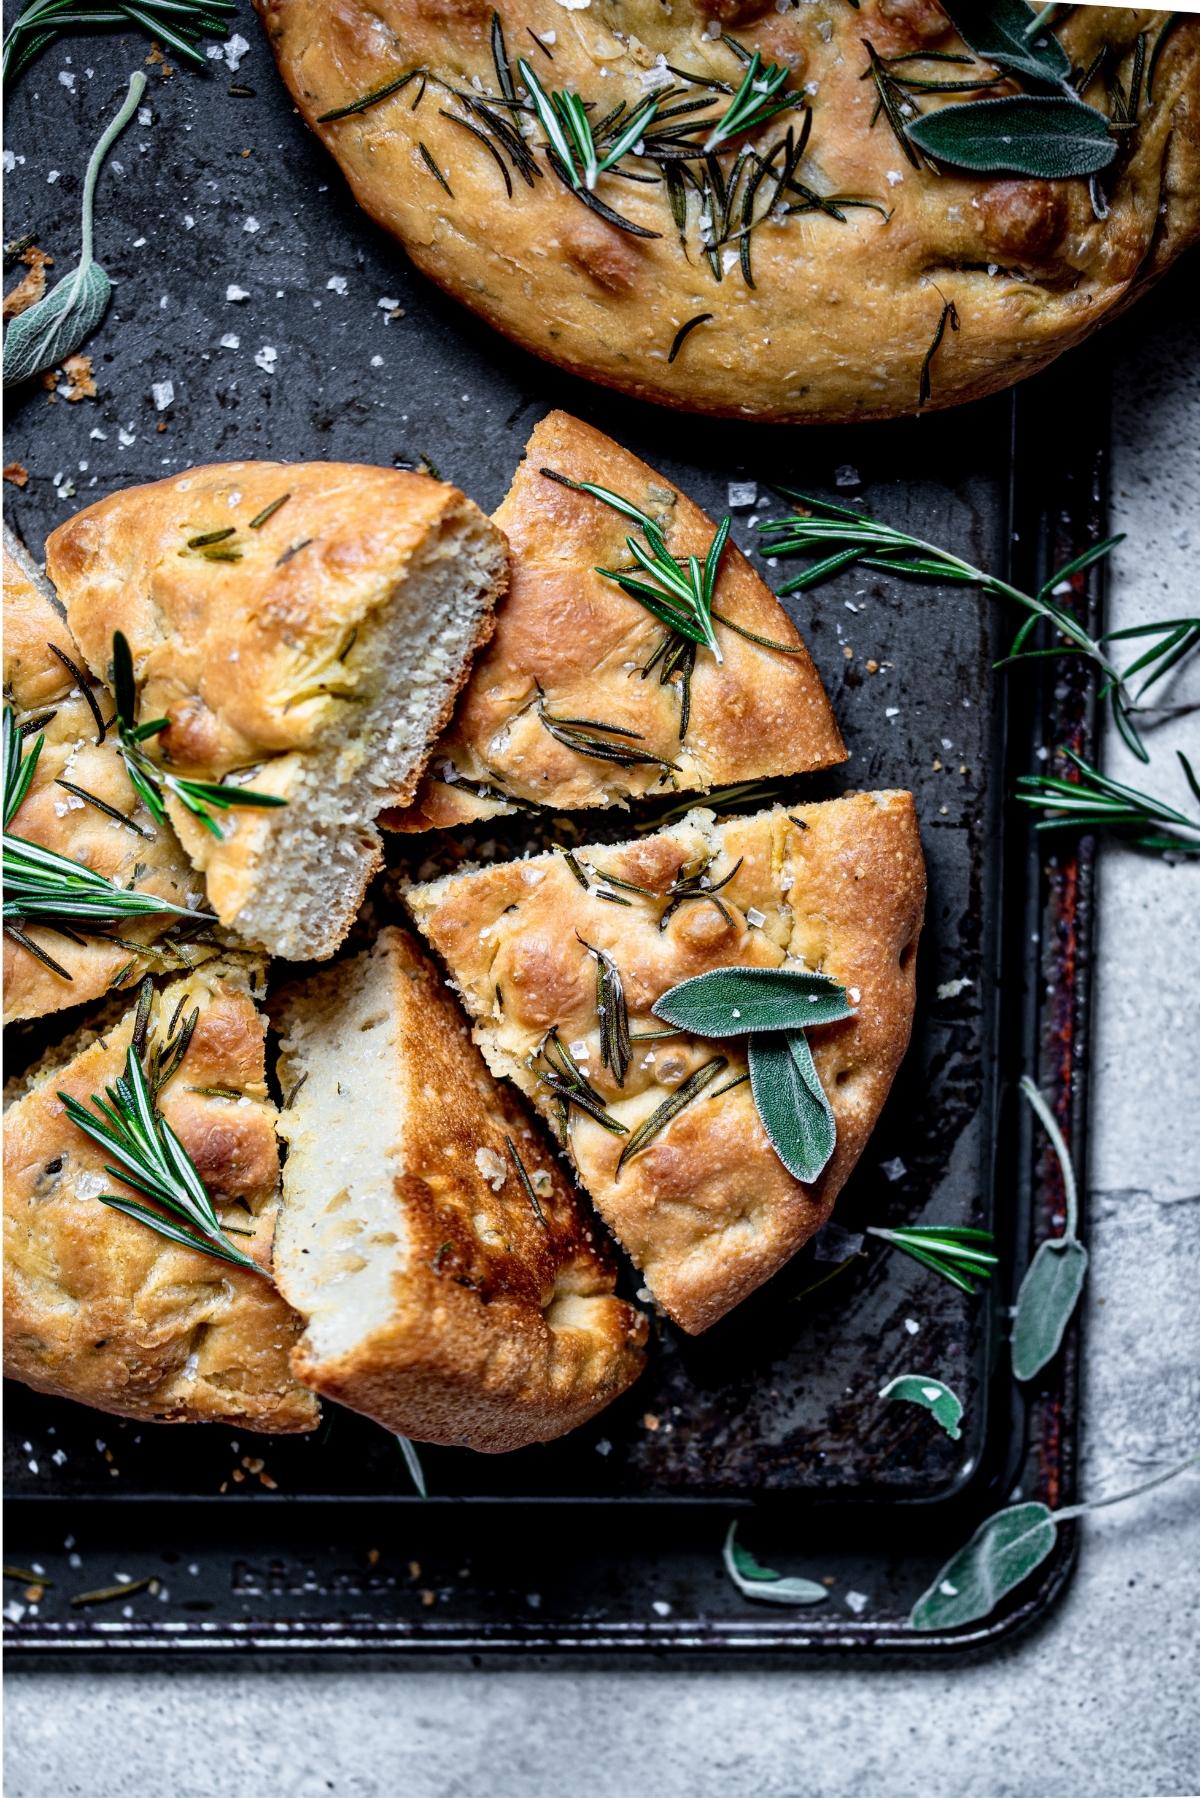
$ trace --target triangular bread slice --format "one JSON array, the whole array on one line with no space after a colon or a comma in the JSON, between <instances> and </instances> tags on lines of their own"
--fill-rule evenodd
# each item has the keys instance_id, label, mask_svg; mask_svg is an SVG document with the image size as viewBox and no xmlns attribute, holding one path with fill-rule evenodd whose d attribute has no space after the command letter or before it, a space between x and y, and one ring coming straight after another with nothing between
<instances>
[{"instance_id":1,"label":"triangular bread slice","mask_svg":"<svg viewBox=\"0 0 1200 1798\"><path fill-rule=\"evenodd\" d=\"M48 571L92 672L108 679L116 630L131 645L141 721L167 717L170 728L146 741L147 752L177 774L207 781L228 777L287 801L282 807L218 813L219 839L173 799L169 813L193 861L206 874L209 905L240 939L291 959L326 958L344 938L382 853L373 820L383 806L410 799L430 747L448 718L475 649L491 634L493 604L506 582L507 553L501 533L458 490L421 475L353 464L244 462L210 467L109 496L57 528L47 544Z\"/></svg>"},{"instance_id":2,"label":"triangular bread slice","mask_svg":"<svg viewBox=\"0 0 1200 1798\"><path fill-rule=\"evenodd\" d=\"M594 428L563 412L553 412L536 427L496 520L513 551L511 581L493 640L478 660L449 729L438 744L414 804L405 812L387 811L380 821L390 829L444 828L533 804L565 810L620 805L654 792L705 792L720 785L823 768L846 760L840 733L812 659L784 610L735 545L726 545L716 585L715 610L783 649L765 648L717 623L721 662L706 648L696 654L684 735L683 692L679 671L663 682L667 659L650 665L666 635L650 611L596 571L630 567L630 522L601 501L551 480L543 469L617 493L660 523L672 555L704 558L717 527L703 511L645 463ZM608 739L649 759L631 765L582 753L545 728L539 710L550 719L595 720L630 734Z\"/></svg>"},{"instance_id":3,"label":"triangular bread slice","mask_svg":"<svg viewBox=\"0 0 1200 1798\"><path fill-rule=\"evenodd\" d=\"M288 1146L275 1264L279 1286L307 1323L292 1360L298 1375L316 1390L415 1440L497 1452L555 1438L585 1421L622 1392L641 1370L647 1321L614 1293L614 1272L599 1223L587 1220L547 1141L510 1091L493 1080L470 1038L468 1026L428 959L408 933L386 928L370 950L287 991L279 1010L281 1082L287 1094L279 1128Z\"/></svg>"},{"instance_id":4,"label":"triangular bread slice","mask_svg":"<svg viewBox=\"0 0 1200 1798\"><path fill-rule=\"evenodd\" d=\"M87 1105L123 1072L136 1016L133 1007L108 1030L76 1032L26 1075L4 1118L4 1372L41 1392L76 1400L101 1410L146 1421L227 1423L271 1433L309 1431L318 1423L318 1404L292 1375L288 1358L299 1324L269 1279L168 1240L153 1229L98 1202L101 1192L136 1197L104 1170L112 1159L69 1120L58 1096L60 1089ZM262 985L262 964L243 958L201 968L156 994L148 1043L170 1040L198 1013L185 1053L159 1094L159 1108L187 1149L224 1223L253 1234L237 1236L238 1245L269 1271L280 1178L274 1107L267 1095L264 1059L265 1022L253 995Z\"/></svg>"},{"instance_id":5,"label":"triangular bread slice","mask_svg":"<svg viewBox=\"0 0 1200 1798\"><path fill-rule=\"evenodd\" d=\"M924 868L912 798L905 792L879 792L716 822L712 813L697 809L669 830L617 845L599 845L482 868L412 888L407 897L418 924L443 960L475 1021L475 1035L494 1073L507 1075L552 1118L559 1112L554 1092L538 1076L549 1068L544 1048L552 1032L583 1071L611 1117L632 1133L692 1074L720 1055L728 1067L618 1170L625 1140L572 1106L567 1140L582 1182L662 1306L690 1333L704 1330L770 1276L823 1224L871 1132L909 1039L914 1000L914 962L924 903ZM791 966L824 972L848 988L856 1016L811 1033L813 1057L836 1120L838 1146L817 1183L804 1186L787 1172L761 1129L748 1083L729 1085L747 1072L743 1041L708 1042L682 1033L634 1047L623 1085L603 1063L594 949L604 952L618 969L633 1036L664 1030L650 1009L669 988L706 970L728 966Z\"/></svg>"},{"instance_id":6,"label":"triangular bread slice","mask_svg":"<svg viewBox=\"0 0 1200 1798\"><path fill-rule=\"evenodd\" d=\"M106 725L114 713L110 693L87 677L84 658L48 588L17 539L5 529L3 551L4 694L18 725L34 724L25 741L27 753L40 735L44 739L30 787L10 826L17 835L90 868L122 887L137 887L182 908L204 911L203 885L170 828L155 823L131 787L110 732L98 728L93 704ZM18 917L8 920L3 943L4 1022L41 1016L97 998L114 986L132 987L147 968L159 973L194 966L213 952L171 913L126 919L83 935L78 920L65 920L75 936ZM92 699L90 703L61 655L76 666ZM113 812L130 818L124 827Z\"/></svg>"}]
</instances>

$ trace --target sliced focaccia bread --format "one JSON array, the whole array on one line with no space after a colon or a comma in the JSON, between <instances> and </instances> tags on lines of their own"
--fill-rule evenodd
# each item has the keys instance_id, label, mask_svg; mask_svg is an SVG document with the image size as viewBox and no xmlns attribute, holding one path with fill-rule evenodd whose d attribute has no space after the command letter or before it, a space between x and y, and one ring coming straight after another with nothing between
<instances>
[{"instance_id":1,"label":"sliced focaccia bread","mask_svg":"<svg viewBox=\"0 0 1200 1798\"><path fill-rule=\"evenodd\" d=\"M94 672L108 678L118 631L129 643L139 722L168 721L139 744L191 859L206 875L209 906L241 939L293 959L328 957L345 935L381 854L373 820L384 805L410 798L430 746L447 720L473 651L490 633L493 604L506 579L507 554L501 533L457 490L414 473L338 464L247 463L211 467L111 496L57 528L48 542L48 572L67 611L73 633ZM189 783L218 781L245 791L198 795L209 822L187 803Z\"/></svg>"},{"instance_id":2,"label":"sliced focaccia bread","mask_svg":"<svg viewBox=\"0 0 1200 1798\"><path fill-rule=\"evenodd\" d=\"M477 662L449 729L438 744L413 806L382 818L387 827L408 830L446 827L531 803L561 809L610 806L663 790L703 793L718 785L821 768L846 760L840 733L812 660L783 609L736 546L725 544L712 597L716 650L666 628L655 614L600 571L632 569L638 581L651 579L633 561L627 538L649 548L635 523L601 499L550 477L591 484L631 504L661 530L663 546L687 576L693 555L702 567L718 528L699 508L645 464L600 432L565 413L555 411L538 425L495 521L507 535L512 553L511 583L492 642Z\"/></svg>"},{"instance_id":3,"label":"sliced focaccia bread","mask_svg":"<svg viewBox=\"0 0 1200 1798\"><path fill-rule=\"evenodd\" d=\"M5 778L15 777L36 753L36 762L25 795L5 826L19 842L7 846L5 865L7 911L3 961L5 1022L39 1016L95 998L114 986L132 986L148 967L160 972L199 964L213 949L195 939L204 926L187 915L204 909L203 885L168 825L155 822L132 788L109 726L114 711L110 693L89 677L62 613L19 542L6 530L3 550L4 698L21 741ZM28 912L20 910L22 842L83 865L126 894L130 889L174 907L147 915L113 912L132 903L125 897L87 917L56 905L44 892ZM63 898L75 876L57 884Z\"/></svg>"},{"instance_id":4,"label":"sliced focaccia bread","mask_svg":"<svg viewBox=\"0 0 1200 1798\"><path fill-rule=\"evenodd\" d=\"M59 1095L63 1091L86 1107L122 1074L137 1020L135 1007L101 1035L79 1031L35 1067L6 1111L4 1123L4 1372L38 1390L146 1421L231 1423L266 1432L306 1431L318 1422L318 1403L292 1376L288 1356L299 1325L268 1277L280 1177L273 1106L267 1095L264 1061L265 1023L252 994L262 981L261 965L245 960L205 966L156 996L145 1035L145 1060L172 1069L157 1096L157 1106L183 1145L233 1241L266 1271L260 1275L166 1239L146 1224L99 1202L101 1193L136 1200L137 1194L106 1171L115 1161L70 1119Z\"/></svg>"},{"instance_id":5,"label":"sliced focaccia bread","mask_svg":"<svg viewBox=\"0 0 1200 1798\"><path fill-rule=\"evenodd\" d=\"M710 811L692 811L677 827L633 841L491 866L410 889L408 898L417 922L445 962L475 1021L475 1035L493 1071L515 1080L563 1132L584 1185L663 1307L689 1332L704 1330L777 1270L822 1224L865 1145L909 1040L914 998L914 962L924 903L924 868L911 795L884 791L716 823ZM820 972L845 988L854 1016L811 1032L812 1057L836 1126L836 1146L820 1177L808 1185L788 1172L762 1127L747 1074L746 1038L708 1040L664 1027L651 1009L671 987L726 966Z\"/></svg>"},{"instance_id":6,"label":"sliced focaccia bread","mask_svg":"<svg viewBox=\"0 0 1200 1798\"><path fill-rule=\"evenodd\" d=\"M596 1222L587 1221L553 1153L516 1098L490 1077L457 1006L412 937L389 928L370 951L289 990L280 1008L282 1083L289 1094L279 1124L288 1147L274 1265L281 1289L306 1320L292 1363L306 1384L414 1439L497 1452L556 1437L586 1420L624 1390L642 1368L645 1318L614 1294L614 1273Z\"/></svg>"}]
</instances>

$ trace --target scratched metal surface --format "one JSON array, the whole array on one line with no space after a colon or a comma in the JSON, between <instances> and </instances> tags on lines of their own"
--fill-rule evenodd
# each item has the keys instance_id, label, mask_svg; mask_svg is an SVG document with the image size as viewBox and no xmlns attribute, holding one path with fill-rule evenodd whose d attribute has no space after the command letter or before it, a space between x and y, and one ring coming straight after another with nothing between
<instances>
[{"instance_id":1,"label":"scratched metal surface","mask_svg":"<svg viewBox=\"0 0 1200 1798\"><path fill-rule=\"evenodd\" d=\"M511 349L423 281L353 206L336 171L291 114L255 25L243 24L251 45L236 76L255 96L232 98L226 67L204 80L151 68L145 111L116 149L100 186L96 253L118 283L114 306L90 345L100 395L77 405L35 386L10 398L5 459L29 469L26 488L4 487L7 515L36 554L53 525L93 498L200 462L251 456L415 464L423 455L488 508L500 499L532 423L552 404L569 408L631 446L719 516L731 481L758 481L763 504L735 513L734 536L752 551L751 519L770 515L769 480L857 503L995 568L1006 565L1017 520L1029 511L1015 554L1032 562L1056 508L1064 543L1087 538L1100 419L1087 418L1070 468L1054 455L1048 421L1081 391L1077 362L1024 390L1017 409L1008 395L967 411L857 430L792 431L688 420L573 381ZM995 1370L1005 1292L973 1302L868 1238L868 1254L807 1299L798 1296L831 1267L808 1251L729 1319L696 1341L662 1325L648 1374L627 1398L569 1441L498 1459L430 1449L423 1457L434 1494L474 1499L830 1500L855 1507L894 1499L957 1508L983 1485L1001 1490L1029 1451L1045 1479L1063 1475L1063 1369L1048 1390L1059 1436L1046 1463L1045 1412L1016 1410ZM1031 1225L1030 1165L996 1123L1006 1080L1029 1061L1038 984L1002 944L1041 929L1045 897L1023 837L1003 868L1005 780L1033 754L1040 712L1065 696L1028 687L1013 755L1004 678L991 670L1013 623L971 593L850 575L790 605L832 695L852 758L845 768L799 788L813 798L855 786L910 785L920 813L931 882L913 1047L873 1140L836 1213L843 1230L903 1221L994 1222L1019 1271ZM127 1517L180 1500L179 1526L220 1539L219 1507L233 1505L267 1557L308 1500L404 1500L407 1478L389 1437L334 1408L313 1440L269 1442L234 1432L136 1427L10 1387L5 1469L10 1494L47 1554L58 1527L37 1521L124 1496ZM112 39L71 42L43 58L20 82L8 107L7 238L29 231L67 267L76 248L78 189L87 151L146 47ZM877 1404L879 1386L900 1370L937 1369L968 1406L962 1441L951 1443L923 1412ZM264 1455L275 1489L231 1478L244 1454ZM496 842L524 846L519 824ZM1010 492L1014 427L1021 453Z\"/></svg>"}]
</instances>

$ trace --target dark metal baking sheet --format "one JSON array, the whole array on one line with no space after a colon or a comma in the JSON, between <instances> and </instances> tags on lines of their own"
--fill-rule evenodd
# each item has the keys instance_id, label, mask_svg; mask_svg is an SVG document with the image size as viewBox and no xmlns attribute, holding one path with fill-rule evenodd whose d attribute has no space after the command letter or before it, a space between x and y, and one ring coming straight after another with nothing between
<instances>
[{"instance_id":1,"label":"dark metal baking sheet","mask_svg":"<svg viewBox=\"0 0 1200 1798\"><path fill-rule=\"evenodd\" d=\"M1032 1396L1014 1392L1003 1347L1005 1312L1026 1257L1061 1199L1015 1106L1015 1076L1036 1065L1081 1153L1091 860L1064 854L1043 868L1005 796L1045 742L1090 743L1090 691L1068 670L1057 685L993 672L1014 621L974 594L857 576L804 596L792 607L834 699L852 757L846 768L801 786L813 798L855 786L911 785L920 811L931 884L914 1044L877 1132L836 1213L840 1228L918 1220L991 1223L1009 1271L987 1300L969 1301L880 1244L817 1292L797 1297L830 1267L809 1250L728 1320L694 1342L663 1325L648 1375L621 1403L567 1441L500 1459L424 1450L431 1501L416 1500L391 1439L333 1408L315 1439L274 1441L237 1432L140 1427L8 1388L9 1561L42 1566L54 1581L8 1628L16 1652L374 1649L427 1654L848 1649L915 1652L996 1639L1040 1612L1067 1575L1073 1543L1067 1530L1039 1580L997 1620L945 1643L911 1636L898 1621L940 1557L1015 1486L1056 1499L1071 1488L1076 1339ZM573 381L509 348L427 285L353 207L336 172L290 113L255 27L238 79L255 98L230 97L228 70L206 81L149 68L148 117L124 138L101 185L97 252L119 284L113 309L91 345L100 398L76 405L36 388L13 397L5 456L30 470L29 486L5 491L10 517L36 552L53 523L102 493L201 461L254 456L434 464L488 507L500 499L532 423L552 404L564 405L636 449L719 516L731 481L781 482L852 502L1026 579L1093 540L1101 525L1104 421L1102 364L1088 351L1019 392L958 413L854 430L786 430L680 418ZM111 39L69 43L29 71L9 104L8 145L22 160L8 180L8 237L32 229L65 266L75 250L79 178L90 144L145 46ZM746 1605L722 1579L718 1550L728 1519L753 1502L744 1537L765 1559L832 1579L830 1604L794 1615ZM962 1441L952 1444L923 1413L876 1402L892 1373L921 1367L948 1378L968 1404ZM71 1608L70 1594L110 1583L116 1573L160 1576L162 1587L115 1606ZM735 537L748 549L763 507L735 513ZM160 411L152 389L168 380L175 397ZM70 54L74 92L56 80ZM521 825L495 832L519 849Z\"/></svg>"}]
</instances>

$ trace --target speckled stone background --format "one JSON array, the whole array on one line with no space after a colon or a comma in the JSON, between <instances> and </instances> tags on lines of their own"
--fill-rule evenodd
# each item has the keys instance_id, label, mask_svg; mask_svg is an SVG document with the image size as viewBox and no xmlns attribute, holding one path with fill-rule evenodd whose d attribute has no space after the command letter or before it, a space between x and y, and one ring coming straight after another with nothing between
<instances>
[{"instance_id":1,"label":"speckled stone background","mask_svg":"<svg viewBox=\"0 0 1200 1798\"><path fill-rule=\"evenodd\" d=\"M1131 1507L1102 1512L1088 1524L1079 1571L1065 1600L1036 1635L984 1663L907 1672L881 1668L794 1672L507 1672L484 1675L335 1671L258 1675L236 1668L193 1674L22 1674L7 1683L6 1791L14 1798L117 1798L154 1791L190 1798L277 1791L291 1798L589 1793L727 1794L837 1798L971 1793L974 1798L1177 1798L1200 1791L1195 1617L1200 1613L1200 1477L1193 1475ZM1200 985L1200 869L1163 866L1114 849L1103 856L1092 1110L1092 1274L1088 1294L1083 1493L1094 1497L1132 1483L1194 1449L1200 1404L1200 1064L1195 1004ZM1113 525L1130 533L1117 559L1110 603L1114 623L1194 610L1200 519L1200 268L1178 274L1110 335L1116 386ZM1154 732L1150 785L1186 802L1171 756L1176 745L1200 753L1199 713L1183 712ZM1200 702L1198 668L1169 693L1174 707ZM267 79L257 43L242 75ZM180 326L184 378L203 378L187 360L188 330ZM1119 747L1110 744L1109 768L1132 773Z\"/></svg>"}]
</instances>

